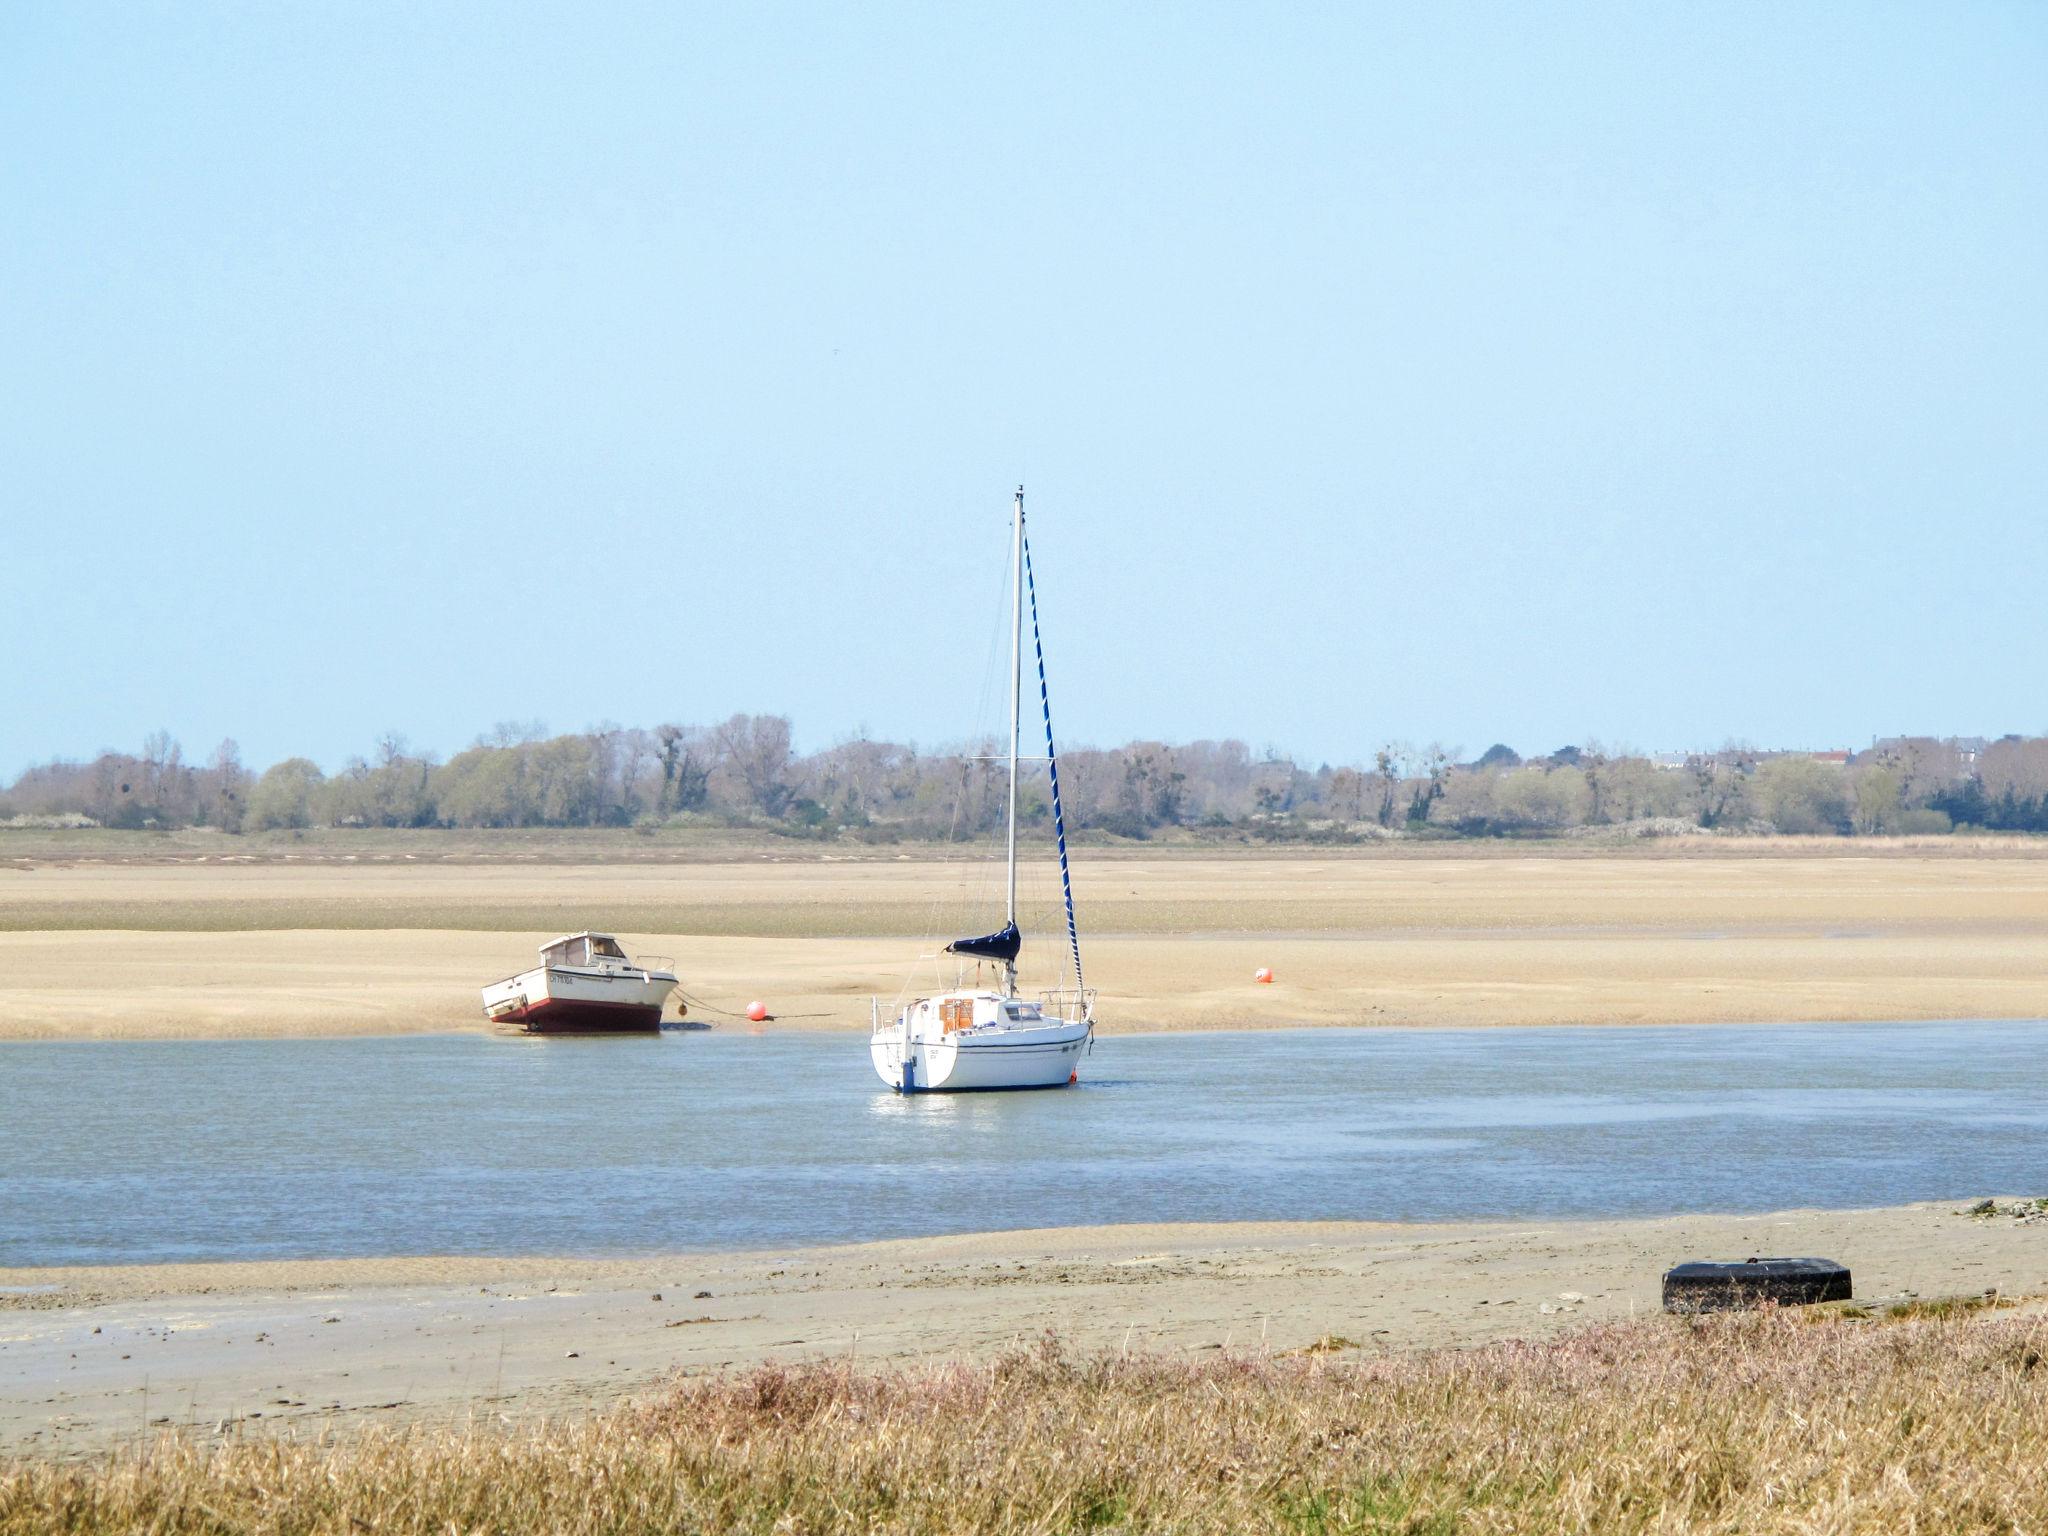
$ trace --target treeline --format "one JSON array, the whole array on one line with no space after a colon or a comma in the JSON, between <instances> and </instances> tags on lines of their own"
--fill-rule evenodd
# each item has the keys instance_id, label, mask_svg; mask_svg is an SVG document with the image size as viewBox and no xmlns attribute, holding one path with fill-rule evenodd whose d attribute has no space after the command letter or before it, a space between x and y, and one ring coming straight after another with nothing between
<instances>
[{"instance_id":1,"label":"treeline","mask_svg":"<svg viewBox=\"0 0 2048 1536\"><path fill-rule=\"evenodd\" d=\"M616 727L550 736L539 726L504 725L444 762L391 735L332 775L303 757L252 771L230 740L196 763L164 732L151 735L138 753L109 751L89 762L55 761L29 769L0 794L0 823L162 828L206 826L232 832L329 827L653 827L682 821L755 826L792 836L873 839L974 837L1001 823L1007 770L992 742L933 750L862 739L799 755L786 716L737 715L716 726ZM1183 827L1281 840L1347 840L1399 836L1544 836L1607 828L1649 834L1689 831L1853 835L1945 832L1953 828L2048 832L2048 739L2011 736L1999 740L1896 738L1859 753L1762 752L1739 747L1662 759L1582 745L1526 760L1502 744L1465 763L1443 748L1386 744L1367 763L1312 766L1232 740L1074 750L1061 757L1063 801L1071 829L1141 839ZM1025 819L1043 823L1051 813L1042 777L1025 792Z\"/></svg>"}]
</instances>

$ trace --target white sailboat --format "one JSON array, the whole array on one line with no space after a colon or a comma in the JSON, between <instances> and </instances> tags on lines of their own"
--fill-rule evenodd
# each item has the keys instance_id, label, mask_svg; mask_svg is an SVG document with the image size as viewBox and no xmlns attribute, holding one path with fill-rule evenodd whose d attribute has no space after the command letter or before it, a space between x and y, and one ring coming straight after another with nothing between
<instances>
[{"instance_id":1,"label":"white sailboat","mask_svg":"<svg viewBox=\"0 0 2048 1536\"><path fill-rule=\"evenodd\" d=\"M963 987L910 1001L891 1022L882 1022L878 999L872 1006L871 1060L880 1078L900 1093L1056 1087L1076 1082L1081 1055L1091 1042L1095 993L1082 985L1081 962L1033 584L1031 588L1032 623L1044 717L1053 816L1075 983L1025 999L1017 990L1017 959L1024 941L1017 924L1017 832L1021 722L1023 613L1030 573L1021 485L1015 497L1012 534L1012 657L1007 838L1007 909L1005 926L991 934L948 943L945 953L1001 965L999 988Z\"/></svg>"}]
</instances>

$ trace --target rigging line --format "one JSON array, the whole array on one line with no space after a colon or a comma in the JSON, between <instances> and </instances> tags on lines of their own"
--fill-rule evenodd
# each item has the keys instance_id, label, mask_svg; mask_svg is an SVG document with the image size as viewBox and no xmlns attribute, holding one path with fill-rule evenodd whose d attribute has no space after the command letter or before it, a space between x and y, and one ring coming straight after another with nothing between
<instances>
[{"instance_id":1,"label":"rigging line","mask_svg":"<svg viewBox=\"0 0 2048 1536\"><path fill-rule=\"evenodd\" d=\"M1076 992L1083 990L1082 967L1064 826L1062 805L1042 645L1028 537L1023 540L1024 565L1031 612L1034 644L1040 683L1042 712L1044 717L1053 819L1070 943L1075 967Z\"/></svg>"},{"instance_id":2,"label":"rigging line","mask_svg":"<svg viewBox=\"0 0 2048 1536\"><path fill-rule=\"evenodd\" d=\"M971 913L985 905L993 886L990 865L980 859L956 882L939 877L950 871L951 860L940 858L943 868L932 880L922 939L935 947L931 954L922 954L904 977L891 1007L899 1014L917 988L929 960L935 991L948 987L943 951L936 947L945 934L959 934L963 927L971 927ZM990 625L987 653L980 676L973 734L960 755L962 764L978 760L969 754L985 740L1001 646L1000 597L1009 573L1006 561L999 566L989 611L997 616ZM961 831L969 794L969 779L964 774L955 788L944 843L948 850L963 839ZM956 963L953 984L958 982L963 968Z\"/></svg>"},{"instance_id":3,"label":"rigging line","mask_svg":"<svg viewBox=\"0 0 2048 1536\"><path fill-rule=\"evenodd\" d=\"M973 908L983 904L979 898L986 893L969 890L974 878L971 874L956 883L935 877L930 883L930 891L921 939L933 944L948 933L958 933ZM979 744L990 711L1002 632L1000 624L992 621L974 716L974 733L960 755L961 762L974 761L967 753ZM954 789L944 843L948 849L959 841L969 788L964 775ZM899 1009L918 984L923 965L923 956L906 976L893 1006ZM942 990L946 984L943 966L934 958L933 973L936 986ZM1000 582L994 592L1000 597Z\"/></svg>"},{"instance_id":4,"label":"rigging line","mask_svg":"<svg viewBox=\"0 0 2048 1536\"><path fill-rule=\"evenodd\" d=\"M971 797L974 823L965 834L982 855L956 890L953 921L971 928L978 915L988 907L1001 887L997 865L988 859L998 845L999 822L987 828L980 825L986 813L989 784L986 763L996 760L989 755L998 739L989 721L997 698L997 678L1003 659L1007 606L1004 596L1010 577L1008 558L990 563L996 579L988 609L990 615L988 641L975 720L975 734L960 756L962 778L956 809L956 824Z\"/></svg>"}]
</instances>

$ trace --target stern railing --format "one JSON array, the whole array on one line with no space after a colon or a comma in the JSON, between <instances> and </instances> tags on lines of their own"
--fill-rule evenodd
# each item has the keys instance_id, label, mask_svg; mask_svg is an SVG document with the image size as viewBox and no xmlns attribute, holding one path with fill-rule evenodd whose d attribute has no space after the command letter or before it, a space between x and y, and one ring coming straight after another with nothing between
<instances>
[{"instance_id":1,"label":"stern railing","mask_svg":"<svg viewBox=\"0 0 2048 1536\"><path fill-rule=\"evenodd\" d=\"M1039 995L1041 1009L1068 1022L1091 1022L1097 989L1060 987L1042 991Z\"/></svg>"}]
</instances>

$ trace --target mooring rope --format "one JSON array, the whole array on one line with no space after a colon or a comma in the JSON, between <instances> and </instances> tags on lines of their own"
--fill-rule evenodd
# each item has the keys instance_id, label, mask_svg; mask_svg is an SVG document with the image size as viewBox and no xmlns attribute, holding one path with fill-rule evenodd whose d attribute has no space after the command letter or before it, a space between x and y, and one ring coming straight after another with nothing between
<instances>
[{"instance_id":1,"label":"mooring rope","mask_svg":"<svg viewBox=\"0 0 2048 1536\"><path fill-rule=\"evenodd\" d=\"M738 1022L754 1023L744 1012L734 1012L703 1002L678 985L674 989L674 995L690 1008L702 1013L718 1014ZM837 1017L835 1013L827 1012L792 1014L771 1014L768 1021L784 1019L811 1019Z\"/></svg>"}]
</instances>

